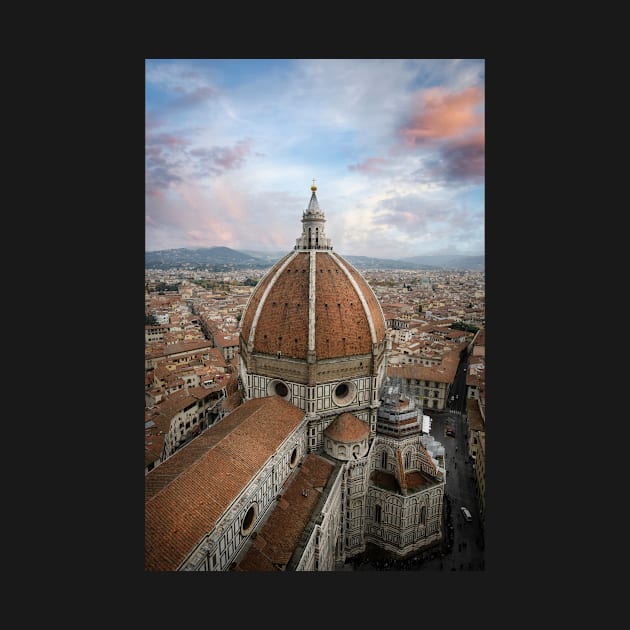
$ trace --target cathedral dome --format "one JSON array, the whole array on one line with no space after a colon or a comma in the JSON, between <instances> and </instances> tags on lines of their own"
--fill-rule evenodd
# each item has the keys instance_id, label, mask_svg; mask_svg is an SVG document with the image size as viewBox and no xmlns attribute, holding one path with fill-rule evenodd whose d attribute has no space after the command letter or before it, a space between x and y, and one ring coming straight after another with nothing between
<instances>
[{"instance_id":1,"label":"cathedral dome","mask_svg":"<svg viewBox=\"0 0 630 630\"><path fill-rule=\"evenodd\" d=\"M310 202L302 217L303 229L302 236L297 239L295 249L276 263L257 285L248 302L241 323L241 343L246 352L300 360L310 362L371 354L384 341L386 328L382 309L373 291L359 272L344 258L334 253L324 230L325 219L317 201L316 188L313 184Z\"/></svg>"},{"instance_id":2,"label":"cathedral dome","mask_svg":"<svg viewBox=\"0 0 630 630\"><path fill-rule=\"evenodd\" d=\"M251 352L306 360L310 349L317 360L337 358L371 353L374 345L382 342L385 336L385 321L378 301L372 290L356 269L341 257L329 251L301 251L297 250L281 259L259 283L251 296L242 319L241 336Z\"/></svg>"}]
</instances>

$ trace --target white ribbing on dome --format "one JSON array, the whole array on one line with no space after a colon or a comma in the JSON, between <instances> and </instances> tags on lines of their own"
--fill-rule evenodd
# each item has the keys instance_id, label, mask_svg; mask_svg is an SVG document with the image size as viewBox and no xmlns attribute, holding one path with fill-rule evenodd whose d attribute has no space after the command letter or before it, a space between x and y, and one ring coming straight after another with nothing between
<instances>
[{"instance_id":1,"label":"white ribbing on dome","mask_svg":"<svg viewBox=\"0 0 630 630\"><path fill-rule=\"evenodd\" d=\"M253 344L255 332L260 315L269 294L276 282L278 278L293 259L297 256L297 251L291 254L288 254L286 260L274 274L266 288L259 302L254 316L249 334L248 343L249 345ZM250 298L253 297L253 292Z\"/></svg>"},{"instance_id":2,"label":"white ribbing on dome","mask_svg":"<svg viewBox=\"0 0 630 630\"><path fill-rule=\"evenodd\" d=\"M371 338L373 344L377 344L378 340L376 334L374 323L370 309L360 288L352 275L346 266L345 261L332 252L330 254L336 261L343 271L358 295L369 323Z\"/></svg>"},{"instance_id":3,"label":"white ribbing on dome","mask_svg":"<svg viewBox=\"0 0 630 630\"><path fill-rule=\"evenodd\" d=\"M315 250L311 250L309 257L309 307L308 342L308 351L314 353L315 351L315 328L316 289L317 267Z\"/></svg>"}]
</instances>

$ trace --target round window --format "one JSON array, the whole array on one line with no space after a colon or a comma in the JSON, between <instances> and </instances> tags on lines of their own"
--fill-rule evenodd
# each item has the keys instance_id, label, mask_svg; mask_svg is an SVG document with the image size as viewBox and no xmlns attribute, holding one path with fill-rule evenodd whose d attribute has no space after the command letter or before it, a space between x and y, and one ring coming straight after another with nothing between
<instances>
[{"instance_id":1,"label":"round window","mask_svg":"<svg viewBox=\"0 0 630 630\"><path fill-rule=\"evenodd\" d=\"M357 389L355 384L351 382L342 382L335 387L332 398L335 404L339 406L345 406L351 403L355 397Z\"/></svg>"},{"instance_id":2,"label":"round window","mask_svg":"<svg viewBox=\"0 0 630 630\"><path fill-rule=\"evenodd\" d=\"M277 395L287 400L291 399L290 398L290 389L286 383L278 379L273 379L268 383L267 387L267 391L269 396Z\"/></svg>"},{"instance_id":3,"label":"round window","mask_svg":"<svg viewBox=\"0 0 630 630\"><path fill-rule=\"evenodd\" d=\"M247 535L251 530L253 526L255 519L257 515L257 505L253 504L248 510L243 520L242 524L241 531L243 535Z\"/></svg>"}]
</instances>

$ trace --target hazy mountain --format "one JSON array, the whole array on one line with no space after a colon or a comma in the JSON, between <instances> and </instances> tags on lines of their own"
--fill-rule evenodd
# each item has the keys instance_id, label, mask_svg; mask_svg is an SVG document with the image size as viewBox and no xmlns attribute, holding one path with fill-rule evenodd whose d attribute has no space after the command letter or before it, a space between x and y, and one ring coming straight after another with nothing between
<instances>
[{"instance_id":1,"label":"hazy mountain","mask_svg":"<svg viewBox=\"0 0 630 630\"><path fill-rule=\"evenodd\" d=\"M426 264L441 268L452 269L481 270L485 268L485 256L481 255L477 256L455 255L427 255L423 256L418 256L403 258L402 261L418 264Z\"/></svg>"},{"instance_id":2,"label":"hazy mountain","mask_svg":"<svg viewBox=\"0 0 630 630\"><path fill-rule=\"evenodd\" d=\"M227 247L206 247L204 248L184 248L145 252L145 268L160 268L165 269L178 267L199 268L215 268L224 269L268 267L269 262Z\"/></svg>"},{"instance_id":3,"label":"hazy mountain","mask_svg":"<svg viewBox=\"0 0 630 630\"><path fill-rule=\"evenodd\" d=\"M206 247L204 248L184 248L145 252L145 267L162 269L177 268L223 270L245 268L268 268L291 250L271 252L248 250L240 251L225 247ZM459 256L455 255L431 256L418 256L396 260L392 259L339 254L358 269L408 269L412 270L449 269L484 270L484 256Z\"/></svg>"},{"instance_id":4,"label":"hazy mountain","mask_svg":"<svg viewBox=\"0 0 630 630\"><path fill-rule=\"evenodd\" d=\"M271 264L275 263L277 261L292 250L286 249L288 250L280 250L272 252L268 252L255 250L239 250L243 253L249 255L254 258L267 261Z\"/></svg>"},{"instance_id":5,"label":"hazy mountain","mask_svg":"<svg viewBox=\"0 0 630 630\"><path fill-rule=\"evenodd\" d=\"M408 261L392 259L387 259L363 256L341 255L349 262L358 269L381 269L385 270L392 269L423 269L427 270L440 268L438 266L430 264Z\"/></svg>"},{"instance_id":6,"label":"hazy mountain","mask_svg":"<svg viewBox=\"0 0 630 630\"><path fill-rule=\"evenodd\" d=\"M403 262L396 260L364 256L357 256L340 254L343 258L359 269L417 269L425 269L438 268L434 265L428 264L418 264L414 262L409 263L409 261ZM242 250L242 252L265 261L272 265L289 252L287 251L265 252L253 250Z\"/></svg>"}]
</instances>

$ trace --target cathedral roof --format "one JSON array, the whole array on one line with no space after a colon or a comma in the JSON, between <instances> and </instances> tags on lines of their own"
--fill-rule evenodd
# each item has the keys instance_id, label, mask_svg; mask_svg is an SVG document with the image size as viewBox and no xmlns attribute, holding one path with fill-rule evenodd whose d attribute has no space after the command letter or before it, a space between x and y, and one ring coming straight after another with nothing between
<instances>
[{"instance_id":1,"label":"cathedral roof","mask_svg":"<svg viewBox=\"0 0 630 630\"><path fill-rule=\"evenodd\" d=\"M369 437L369 425L350 413L346 412L341 414L325 429L324 434L334 440L347 443L356 442Z\"/></svg>"},{"instance_id":2,"label":"cathedral roof","mask_svg":"<svg viewBox=\"0 0 630 630\"><path fill-rule=\"evenodd\" d=\"M177 570L190 551L216 523L256 475L264 464L304 418L304 413L279 396L249 400L145 475L145 570Z\"/></svg>"},{"instance_id":3,"label":"cathedral roof","mask_svg":"<svg viewBox=\"0 0 630 630\"><path fill-rule=\"evenodd\" d=\"M301 466L283 489L282 495L265 522L259 530L253 543L234 569L236 571L262 571L285 570L286 566L291 570L290 562L300 544L305 530L317 517L321 512L321 498L325 493L326 487L336 470L336 465L318 455L311 453L304 460Z\"/></svg>"}]
</instances>

